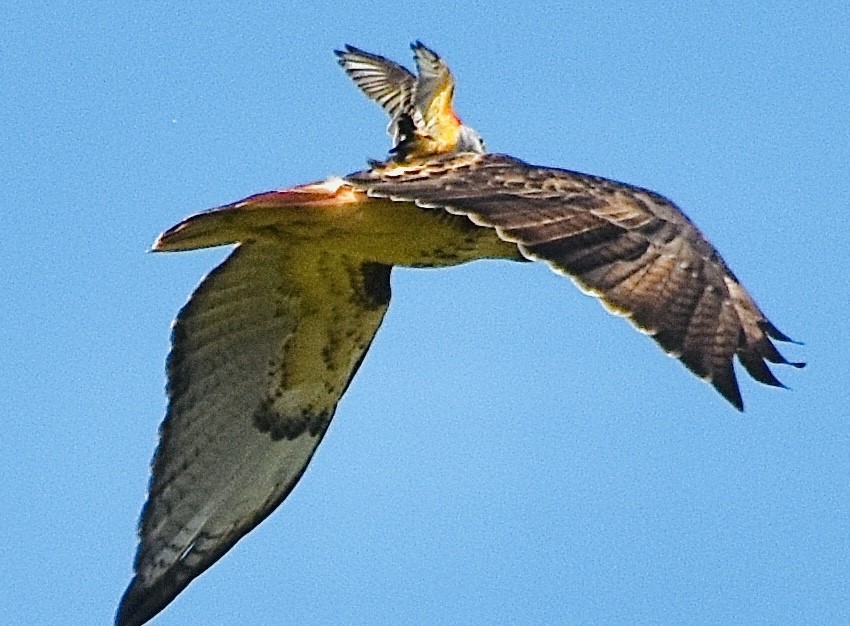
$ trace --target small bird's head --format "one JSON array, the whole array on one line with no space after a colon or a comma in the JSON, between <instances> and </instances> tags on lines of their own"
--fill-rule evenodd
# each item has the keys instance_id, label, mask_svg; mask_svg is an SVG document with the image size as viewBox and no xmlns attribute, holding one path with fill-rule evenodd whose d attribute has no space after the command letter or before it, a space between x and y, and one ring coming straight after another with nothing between
<instances>
[{"instance_id":1,"label":"small bird's head","mask_svg":"<svg viewBox=\"0 0 850 626\"><path fill-rule=\"evenodd\" d=\"M458 139L455 152L472 152L482 154L486 153L485 144L480 134L469 126L461 125L458 130Z\"/></svg>"}]
</instances>

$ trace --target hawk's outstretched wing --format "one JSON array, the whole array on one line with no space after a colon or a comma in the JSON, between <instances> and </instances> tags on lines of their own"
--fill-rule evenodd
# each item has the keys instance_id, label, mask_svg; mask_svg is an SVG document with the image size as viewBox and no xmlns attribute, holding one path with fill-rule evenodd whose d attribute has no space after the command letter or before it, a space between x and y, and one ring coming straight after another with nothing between
<instances>
[{"instance_id":1,"label":"hawk's outstretched wing","mask_svg":"<svg viewBox=\"0 0 850 626\"><path fill-rule=\"evenodd\" d=\"M172 348L168 361L168 408L154 462L149 494L140 523L140 544L135 563L135 575L121 602L116 623L123 626L142 624L166 606L176 595L275 509L297 483L326 431L339 400L358 367L384 315L389 299L389 266L356 262L327 249L318 255L291 233L285 242L271 229L264 237L247 240L201 282L173 324ZM194 216L162 235L154 248L158 250L180 250L234 242L228 235L238 229L226 208Z\"/></svg>"},{"instance_id":2,"label":"hawk's outstretched wing","mask_svg":"<svg viewBox=\"0 0 850 626\"><path fill-rule=\"evenodd\" d=\"M388 306L390 266L441 267L484 258L543 260L626 317L739 408L743 407L733 368L735 354L754 379L769 385L781 385L764 362L787 363L770 340L789 340L768 321L713 248L674 204L651 191L565 170L534 167L509 156L466 153L407 164L392 163L340 179L259 195L185 220L159 237L155 250L170 251L239 243L229 258L204 279L176 319L168 368L169 405L154 463L149 495L142 515L135 575L119 607L118 626L140 625L152 617L273 510L295 486L328 427L337 404L365 354Z\"/></svg>"},{"instance_id":3,"label":"hawk's outstretched wing","mask_svg":"<svg viewBox=\"0 0 850 626\"><path fill-rule=\"evenodd\" d=\"M516 243L524 257L547 262L553 269L569 276L584 290L600 298L610 310L624 316L698 376L708 381L737 408L744 408L732 363L736 355L749 374L762 383L781 386L764 361L789 364L770 340L790 341L766 318L711 244L674 204L654 192L594 176L558 169L533 166L509 156L493 154L464 154L402 165L392 163L348 176L346 180L373 196L411 202L468 216L476 225L495 228L501 239Z\"/></svg>"}]
</instances>

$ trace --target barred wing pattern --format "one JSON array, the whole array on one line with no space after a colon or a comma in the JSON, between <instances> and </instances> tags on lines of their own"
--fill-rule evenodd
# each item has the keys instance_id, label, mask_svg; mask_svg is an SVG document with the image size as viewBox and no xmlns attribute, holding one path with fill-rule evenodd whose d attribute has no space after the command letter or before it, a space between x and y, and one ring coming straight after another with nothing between
<instances>
[{"instance_id":1,"label":"barred wing pattern","mask_svg":"<svg viewBox=\"0 0 850 626\"><path fill-rule=\"evenodd\" d=\"M367 52L347 44L344 50L336 50L335 53L340 64L348 75L365 95L376 102L389 114L391 121L387 130L395 145L399 139L399 118L403 115L413 115L415 90L417 79L408 69L385 57Z\"/></svg>"},{"instance_id":2,"label":"barred wing pattern","mask_svg":"<svg viewBox=\"0 0 850 626\"><path fill-rule=\"evenodd\" d=\"M366 52L350 45L335 51L340 64L361 91L382 106L390 116L391 120L387 130L393 141L391 152L395 161L410 161L435 155L469 151L479 153L485 153L484 141L475 130L461 123L453 109L454 80L448 67L441 57L417 40L411 46L418 73L416 77L404 67L382 56Z\"/></svg>"},{"instance_id":3,"label":"barred wing pattern","mask_svg":"<svg viewBox=\"0 0 850 626\"><path fill-rule=\"evenodd\" d=\"M441 57L417 40L411 46L418 73L418 78L403 66L383 56L367 52L351 45L345 45L343 50L335 50L338 61L347 74L365 95L379 104L391 116L390 133L397 140L397 123L402 115L410 116L416 127L437 124L441 117L451 112L454 81L450 70Z\"/></svg>"},{"instance_id":4,"label":"barred wing pattern","mask_svg":"<svg viewBox=\"0 0 850 626\"><path fill-rule=\"evenodd\" d=\"M597 177L559 169L533 166L504 154L464 154L403 165L392 163L347 176L347 181L375 197L417 202L420 206L468 216L477 225L494 228L502 239L516 243L525 258L547 262L556 272L568 275L585 291L599 298L610 311L624 316L699 377L711 383L735 408L744 409L733 365L736 356L752 377L767 385L782 386L764 361L792 365L780 354L771 340L791 341L767 319L713 247L683 213L670 201L651 191Z\"/></svg>"},{"instance_id":5,"label":"barred wing pattern","mask_svg":"<svg viewBox=\"0 0 850 626\"><path fill-rule=\"evenodd\" d=\"M357 369L383 317L389 300L389 266L350 264L342 257L316 254L272 239L244 243L203 280L175 320L168 366L168 408L154 461L148 497L140 522L140 543L134 566L136 574L123 597L116 622L120 626L141 625L172 601L180 592L274 510L296 485L325 433L340 398ZM203 233L212 212L194 216L160 238L155 250L187 249L168 241L188 223ZM313 265L304 270L323 277L306 285L290 269Z\"/></svg>"}]
</instances>

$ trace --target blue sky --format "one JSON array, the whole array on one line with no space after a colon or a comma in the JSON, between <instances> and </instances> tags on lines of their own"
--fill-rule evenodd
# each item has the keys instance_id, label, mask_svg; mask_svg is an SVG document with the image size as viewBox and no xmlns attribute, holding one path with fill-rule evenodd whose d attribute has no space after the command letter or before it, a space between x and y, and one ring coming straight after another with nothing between
<instances>
[{"instance_id":1,"label":"blue sky","mask_svg":"<svg viewBox=\"0 0 850 626\"><path fill-rule=\"evenodd\" d=\"M673 199L702 228L777 326L806 345L786 347L787 356L809 362L805 370L777 370L792 392L765 388L741 375L747 412L741 415L648 340L543 266L482 262L450 270L397 270L387 319L304 479L280 509L178 598L154 624L308 623L823 623L850 620L850 323L850 71L850 5L724 2L678 11L668 2L640 3L456 3L399 1L385 7L370 3L211 3L200 9L165 3L10 3L0 10L0 225L2 229L0 397L5 418L0 437L0 623L108 624L131 574L136 525L164 405L164 363L171 319L201 277L226 255L225 249L165 256L145 253L159 232L191 213L262 191L352 172L388 149L383 113L358 93L336 64L331 50L348 42L408 63L410 40L421 39L446 57L456 74L458 112L497 150L537 163L590 172L654 189Z\"/></svg>"}]
</instances>

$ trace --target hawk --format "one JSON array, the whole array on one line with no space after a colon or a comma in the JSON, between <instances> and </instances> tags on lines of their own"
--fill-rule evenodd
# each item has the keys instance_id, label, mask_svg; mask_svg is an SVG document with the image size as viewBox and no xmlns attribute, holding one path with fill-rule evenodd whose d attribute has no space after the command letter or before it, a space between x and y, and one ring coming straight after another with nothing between
<instances>
[{"instance_id":1,"label":"hawk","mask_svg":"<svg viewBox=\"0 0 850 626\"><path fill-rule=\"evenodd\" d=\"M134 576L120 603L116 623L125 626L144 624L279 506L298 482L328 428L337 405L364 358L390 302L390 277L393 266L444 267L481 259L544 262L637 327L740 410L744 407L733 367L735 357L754 380L781 387L767 363L803 366L783 358L773 341L790 341L765 316L711 244L673 203L652 191L607 179L556 168L533 166L511 156L473 152L445 153L401 163L394 159L348 176L261 194L190 217L161 234L152 248L163 253L234 244L231 255L204 278L175 319L167 368L168 405L153 463L148 497L142 512Z\"/></svg>"},{"instance_id":2,"label":"hawk","mask_svg":"<svg viewBox=\"0 0 850 626\"><path fill-rule=\"evenodd\" d=\"M454 80L449 68L442 58L419 41L411 44L418 75L414 75L406 68L382 56L366 52L348 44L344 50L335 50L340 64L364 94L381 105L391 118L388 130L394 144L391 152L399 162L442 154L461 152L485 153L482 137L471 127L464 125L453 110Z\"/></svg>"}]
</instances>

